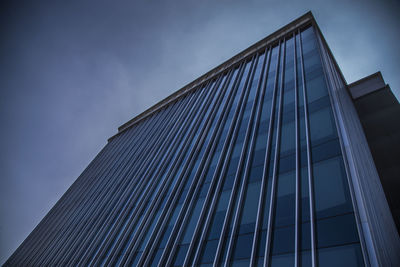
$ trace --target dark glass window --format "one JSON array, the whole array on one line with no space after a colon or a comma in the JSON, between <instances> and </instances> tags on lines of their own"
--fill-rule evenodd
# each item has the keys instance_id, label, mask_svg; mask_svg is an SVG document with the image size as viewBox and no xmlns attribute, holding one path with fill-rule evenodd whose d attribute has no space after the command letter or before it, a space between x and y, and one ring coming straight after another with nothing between
<instances>
[{"instance_id":1,"label":"dark glass window","mask_svg":"<svg viewBox=\"0 0 400 267\"><path fill-rule=\"evenodd\" d=\"M278 255L272 256L271 261L271 266L274 267L290 267L294 266L294 254L284 254L282 255Z\"/></svg>"},{"instance_id":2,"label":"dark glass window","mask_svg":"<svg viewBox=\"0 0 400 267\"><path fill-rule=\"evenodd\" d=\"M358 242L358 234L355 221L354 214L350 213L345 215L337 216L320 220L318 220L316 224L317 236L317 243L318 247L326 247L333 246L350 243Z\"/></svg>"},{"instance_id":3,"label":"dark glass window","mask_svg":"<svg viewBox=\"0 0 400 267\"><path fill-rule=\"evenodd\" d=\"M174 266L182 266L184 262L185 257L188 249L189 245L180 245L178 248L177 253L174 264Z\"/></svg>"},{"instance_id":4,"label":"dark glass window","mask_svg":"<svg viewBox=\"0 0 400 267\"><path fill-rule=\"evenodd\" d=\"M248 234L244 235L240 235L237 237L237 241L236 243L234 252L233 257L235 259L239 259L250 258L251 254L252 243L253 239L253 234Z\"/></svg>"},{"instance_id":5,"label":"dark glass window","mask_svg":"<svg viewBox=\"0 0 400 267\"><path fill-rule=\"evenodd\" d=\"M201 263L206 263L213 262L215 255L216 250L218 245L218 240L210 240L212 241L207 241L204 247Z\"/></svg>"},{"instance_id":6,"label":"dark glass window","mask_svg":"<svg viewBox=\"0 0 400 267\"><path fill-rule=\"evenodd\" d=\"M244 233L253 232L254 230L257 213L259 196L260 194L260 186L261 184L259 180L258 182L250 183L247 188L246 197L242 211L241 222L239 233Z\"/></svg>"},{"instance_id":7,"label":"dark glass window","mask_svg":"<svg viewBox=\"0 0 400 267\"><path fill-rule=\"evenodd\" d=\"M293 224L295 223L294 219L295 211L295 172L294 171L283 174L280 174L278 178L276 207L275 214L275 226L281 226Z\"/></svg>"},{"instance_id":8,"label":"dark glass window","mask_svg":"<svg viewBox=\"0 0 400 267\"><path fill-rule=\"evenodd\" d=\"M310 114L310 128L311 140L313 145L324 140L331 138L335 138L337 135L332 114L330 109L329 107L327 108L321 109L317 111Z\"/></svg>"},{"instance_id":9,"label":"dark glass window","mask_svg":"<svg viewBox=\"0 0 400 267\"><path fill-rule=\"evenodd\" d=\"M319 162L313 165L315 200L315 206L317 218L331 216L352 211L352 207L349 195L342 159L341 157L336 157L331 159Z\"/></svg>"},{"instance_id":10,"label":"dark glass window","mask_svg":"<svg viewBox=\"0 0 400 267\"><path fill-rule=\"evenodd\" d=\"M295 251L294 250L294 244L295 236L294 229L293 225L288 227L276 228L273 233L272 244L272 255L278 254L282 254Z\"/></svg>"},{"instance_id":11,"label":"dark glass window","mask_svg":"<svg viewBox=\"0 0 400 267\"><path fill-rule=\"evenodd\" d=\"M318 260L319 266L335 267L338 266L352 267L359 266L364 266L363 261L361 250L359 244L354 244L350 245L340 246L321 249L318 249Z\"/></svg>"}]
</instances>

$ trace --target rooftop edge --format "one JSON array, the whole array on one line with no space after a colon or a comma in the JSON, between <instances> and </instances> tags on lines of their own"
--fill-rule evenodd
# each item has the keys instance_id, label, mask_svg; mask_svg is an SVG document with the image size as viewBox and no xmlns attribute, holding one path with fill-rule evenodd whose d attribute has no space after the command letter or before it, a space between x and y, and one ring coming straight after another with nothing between
<instances>
[{"instance_id":1,"label":"rooftop edge","mask_svg":"<svg viewBox=\"0 0 400 267\"><path fill-rule=\"evenodd\" d=\"M144 119L156 111L183 96L208 80L218 75L238 62L257 51L273 43L288 33L299 27L311 22L315 23L315 19L311 11L308 12L282 27L276 31L245 49L239 53L201 76L170 95L136 116L130 120L118 127L118 132L107 140L110 141L114 138L140 121Z\"/></svg>"}]
</instances>

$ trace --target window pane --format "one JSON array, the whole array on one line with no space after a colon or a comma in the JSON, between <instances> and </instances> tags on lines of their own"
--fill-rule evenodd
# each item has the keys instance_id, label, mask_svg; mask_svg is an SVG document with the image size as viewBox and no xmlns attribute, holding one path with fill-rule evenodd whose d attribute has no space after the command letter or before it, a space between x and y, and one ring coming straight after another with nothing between
<instances>
[{"instance_id":1,"label":"window pane","mask_svg":"<svg viewBox=\"0 0 400 267\"><path fill-rule=\"evenodd\" d=\"M287 225L294 224L295 206L295 172L294 171L287 173L279 175L278 180L277 195L275 217L275 226L282 226Z\"/></svg>"},{"instance_id":2,"label":"window pane","mask_svg":"<svg viewBox=\"0 0 400 267\"><path fill-rule=\"evenodd\" d=\"M238 259L249 258L251 255L251 251L253 238L253 234L249 234L245 235L241 235L237 237L237 241L235 246L235 250L233 256L234 259Z\"/></svg>"},{"instance_id":3,"label":"window pane","mask_svg":"<svg viewBox=\"0 0 400 267\"><path fill-rule=\"evenodd\" d=\"M260 192L260 182L256 182L254 183L250 183L247 190L246 197L242 213L240 229L239 232L242 233L253 232L254 230L256 217L257 215L258 203Z\"/></svg>"},{"instance_id":4,"label":"window pane","mask_svg":"<svg viewBox=\"0 0 400 267\"><path fill-rule=\"evenodd\" d=\"M311 139L312 145L314 145L319 141L329 138L333 138L337 136L336 129L335 129L333 117L332 117L330 107L322 109L310 114L310 129Z\"/></svg>"},{"instance_id":5,"label":"window pane","mask_svg":"<svg viewBox=\"0 0 400 267\"><path fill-rule=\"evenodd\" d=\"M241 260L233 261L231 266L234 267L248 267L250 262L249 261L248 259L244 259L246 260Z\"/></svg>"},{"instance_id":6,"label":"window pane","mask_svg":"<svg viewBox=\"0 0 400 267\"><path fill-rule=\"evenodd\" d=\"M290 267L294 266L294 254L283 254L285 255L280 255L272 256L271 262L271 266L282 267Z\"/></svg>"},{"instance_id":7,"label":"window pane","mask_svg":"<svg viewBox=\"0 0 400 267\"><path fill-rule=\"evenodd\" d=\"M323 247L334 246L349 243L359 242L355 219L353 213L326 219L318 220L316 224L317 236L317 241L318 247Z\"/></svg>"},{"instance_id":8,"label":"window pane","mask_svg":"<svg viewBox=\"0 0 400 267\"><path fill-rule=\"evenodd\" d=\"M294 227L290 226L288 227L278 228L274 230L272 242L272 255L286 253L295 251L294 250L294 244L295 238Z\"/></svg>"},{"instance_id":9,"label":"window pane","mask_svg":"<svg viewBox=\"0 0 400 267\"><path fill-rule=\"evenodd\" d=\"M307 87L307 93L308 103L310 103L327 95L328 93L325 82L324 77L320 75L310 80L307 80L306 89Z\"/></svg>"},{"instance_id":10,"label":"window pane","mask_svg":"<svg viewBox=\"0 0 400 267\"><path fill-rule=\"evenodd\" d=\"M315 203L317 218L331 216L352 211L352 205L349 196L348 187L341 157L338 157L317 163L313 165L314 173Z\"/></svg>"},{"instance_id":11,"label":"window pane","mask_svg":"<svg viewBox=\"0 0 400 267\"><path fill-rule=\"evenodd\" d=\"M204 248L203 254L201 262L204 263L206 263L213 262L215 255L216 250L218 245L218 240L213 240L207 242Z\"/></svg>"},{"instance_id":12,"label":"window pane","mask_svg":"<svg viewBox=\"0 0 400 267\"><path fill-rule=\"evenodd\" d=\"M318 257L319 266L330 267L344 266L345 267L364 266L363 261L361 250L359 244L350 245L328 248L322 249L318 249Z\"/></svg>"},{"instance_id":13,"label":"window pane","mask_svg":"<svg viewBox=\"0 0 400 267\"><path fill-rule=\"evenodd\" d=\"M296 142L295 135L295 123L296 122L292 121L282 125L281 144L281 153L284 153L288 151L296 149L295 148L295 140Z\"/></svg>"}]
</instances>

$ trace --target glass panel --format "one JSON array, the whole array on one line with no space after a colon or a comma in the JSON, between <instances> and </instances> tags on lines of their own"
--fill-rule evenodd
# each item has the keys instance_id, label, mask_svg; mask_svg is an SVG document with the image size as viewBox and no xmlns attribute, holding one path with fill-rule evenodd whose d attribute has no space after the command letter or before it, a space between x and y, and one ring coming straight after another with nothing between
<instances>
[{"instance_id":1,"label":"glass panel","mask_svg":"<svg viewBox=\"0 0 400 267\"><path fill-rule=\"evenodd\" d=\"M313 163L328 159L337 156L341 154L341 150L339 140L337 139L333 139L335 140L332 140L317 146L312 147L312 161Z\"/></svg>"},{"instance_id":2,"label":"glass panel","mask_svg":"<svg viewBox=\"0 0 400 267\"><path fill-rule=\"evenodd\" d=\"M327 95L328 93L324 77L321 74L313 79L309 80L307 80L306 89L307 87L307 93L308 103L310 103L323 97Z\"/></svg>"},{"instance_id":3,"label":"glass panel","mask_svg":"<svg viewBox=\"0 0 400 267\"><path fill-rule=\"evenodd\" d=\"M286 253L295 251L294 250L294 242L295 238L294 227L290 226L289 227L277 228L275 229L273 233L272 244L272 255Z\"/></svg>"},{"instance_id":4,"label":"glass panel","mask_svg":"<svg viewBox=\"0 0 400 267\"><path fill-rule=\"evenodd\" d=\"M183 238L182 243L185 244L189 243L192 237L192 233L193 233L197 222L195 220L191 219L188 224L187 229ZM192 215L192 218L196 218L200 215L201 209L203 205L204 201L204 198L200 198L197 202Z\"/></svg>"},{"instance_id":5,"label":"glass panel","mask_svg":"<svg viewBox=\"0 0 400 267\"><path fill-rule=\"evenodd\" d=\"M276 207L275 214L275 227L281 226L290 225L295 223L294 219L295 213L295 172L293 171L285 174L280 174L278 178Z\"/></svg>"},{"instance_id":6,"label":"glass panel","mask_svg":"<svg viewBox=\"0 0 400 267\"><path fill-rule=\"evenodd\" d=\"M189 245L182 245L178 247L178 251L175 259L174 266L182 266L186 255L186 253L188 249Z\"/></svg>"},{"instance_id":7,"label":"glass panel","mask_svg":"<svg viewBox=\"0 0 400 267\"><path fill-rule=\"evenodd\" d=\"M248 259L243 259L245 260L239 260L233 261L231 266L234 267L248 267L250 262L249 261Z\"/></svg>"},{"instance_id":8,"label":"glass panel","mask_svg":"<svg viewBox=\"0 0 400 267\"><path fill-rule=\"evenodd\" d=\"M342 266L349 267L364 266L361 250L359 244L354 244L352 245L341 246L322 249L318 249L318 255L317 259L318 259L319 266L329 267L333 267Z\"/></svg>"},{"instance_id":9,"label":"glass panel","mask_svg":"<svg viewBox=\"0 0 400 267\"><path fill-rule=\"evenodd\" d=\"M333 121L333 117L332 117L330 108L325 108L310 114L310 130L312 145L316 144L318 141L320 142L329 138L335 138L337 135L335 127Z\"/></svg>"},{"instance_id":10,"label":"glass panel","mask_svg":"<svg viewBox=\"0 0 400 267\"><path fill-rule=\"evenodd\" d=\"M318 247L326 247L340 245L342 244L359 242L355 219L353 213L334 217L326 219L318 220L316 224L317 238L317 243Z\"/></svg>"},{"instance_id":11,"label":"glass panel","mask_svg":"<svg viewBox=\"0 0 400 267\"><path fill-rule=\"evenodd\" d=\"M293 121L286 123L282 125L281 144L281 153L284 153L295 149L295 121L291 120Z\"/></svg>"},{"instance_id":12,"label":"glass panel","mask_svg":"<svg viewBox=\"0 0 400 267\"><path fill-rule=\"evenodd\" d=\"M207 241L203 249L203 253L201 262L204 263L208 263L213 262L218 243L218 240Z\"/></svg>"},{"instance_id":13,"label":"glass panel","mask_svg":"<svg viewBox=\"0 0 400 267\"><path fill-rule=\"evenodd\" d=\"M278 255L272 256L271 262L271 266L282 267L293 267L294 265L294 254L285 254L283 255Z\"/></svg>"},{"instance_id":14,"label":"glass panel","mask_svg":"<svg viewBox=\"0 0 400 267\"><path fill-rule=\"evenodd\" d=\"M260 193L260 186L261 182L257 182L248 184L248 188L246 193L246 197L243 208L242 212L240 228L239 227L239 232L240 234L244 233L253 232L254 230L257 213L259 197Z\"/></svg>"},{"instance_id":15,"label":"glass panel","mask_svg":"<svg viewBox=\"0 0 400 267\"><path fill-rule=\"evenodd\" d=\"M341 156L314 164L313 168L314 172L315 204L316 214L317 218L331 216L352 211L352 207L349 195L347 183Z\"/></svg>"},{"instance_id":16,"label":"glass panel","mask_svg":"<svg viewBox=\"0 0 400 267\"><path fill-rule=\"evenodd\" d=\"M235 259L239 259L250 258L251 254L252 243L253 239L253 234L248 234L244 235L239 235L237 239L237 243L236 243L234 252L233 257Z\"/></svg>"}]
</instances>

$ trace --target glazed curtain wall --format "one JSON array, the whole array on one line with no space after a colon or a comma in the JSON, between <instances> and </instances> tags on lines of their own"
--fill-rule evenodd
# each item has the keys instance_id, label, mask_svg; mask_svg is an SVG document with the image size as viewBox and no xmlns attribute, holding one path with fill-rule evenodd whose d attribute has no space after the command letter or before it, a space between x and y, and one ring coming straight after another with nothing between
<instances>
[{"instance_id":1,"label":"glazed curtain wall","mask_svg":"<svg viewBox=\"0 0 400 267\"><path fill-rule=\"evenodd\" d=\"M277 45L259 52L138 123L110 141L56 205L6 263L10 265L66 265L191 266L360 266L364 265L348 182L314 30L310 27L283 38Z\"/></svg>"}]
</instances>

